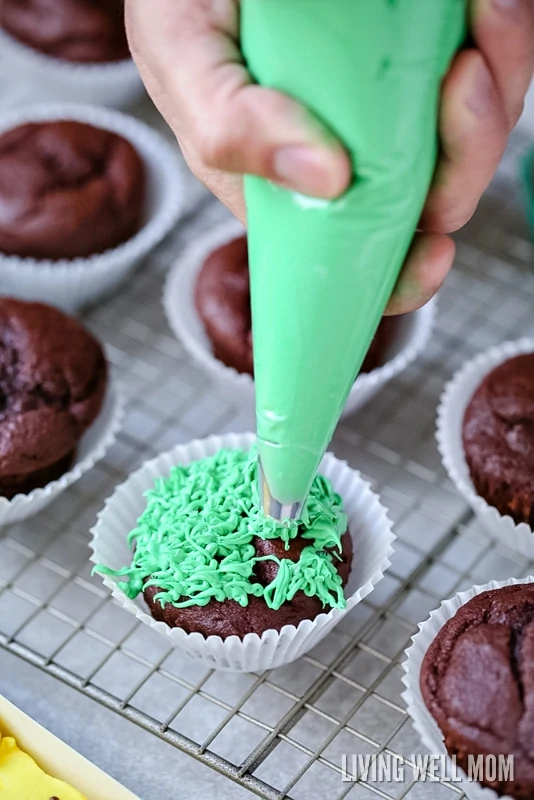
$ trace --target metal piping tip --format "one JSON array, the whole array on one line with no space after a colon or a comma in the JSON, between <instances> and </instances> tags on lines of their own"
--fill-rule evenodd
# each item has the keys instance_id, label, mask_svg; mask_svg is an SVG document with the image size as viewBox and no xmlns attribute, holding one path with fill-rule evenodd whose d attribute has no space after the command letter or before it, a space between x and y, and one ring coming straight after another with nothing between
<instances>
[{"instance_id":1,"label":"metal piping tip","mask_svg":"<svg viewBox=\"0 0 534 800\"><path fill-rule=\"evenodd\" d=\"M273 497L266 479L260 458L258 460L258 488L261 506L264 513L278 521L290 519L299 519L305 501L289 504L284 504Z\"/></svg>"}]
</instances>

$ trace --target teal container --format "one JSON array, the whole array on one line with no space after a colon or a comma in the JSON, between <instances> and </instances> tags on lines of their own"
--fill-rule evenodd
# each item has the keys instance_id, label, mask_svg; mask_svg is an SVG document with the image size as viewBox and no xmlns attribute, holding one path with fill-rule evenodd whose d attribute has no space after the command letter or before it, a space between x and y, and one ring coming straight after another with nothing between
<instances>
[{"instance_id":1,"label":"teal container","mask_svg":"<svg viewBox=\"0 0 534 800\"><path fill-rule=\"evenodd\" d=\"M527 219L530 229L532 241L534 241L534 146L527 153L522 162L521 169L521 174L525 199Z\"/></svg>"}]
</instances>

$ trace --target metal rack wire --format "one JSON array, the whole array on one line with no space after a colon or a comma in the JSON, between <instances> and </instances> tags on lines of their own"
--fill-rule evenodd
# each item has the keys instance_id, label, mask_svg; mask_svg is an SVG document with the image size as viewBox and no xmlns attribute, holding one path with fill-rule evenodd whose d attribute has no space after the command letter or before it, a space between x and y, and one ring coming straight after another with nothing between
<instances>
[{"instance_id":1,"label":"metal rack wire","mask_svg":"<svg viewBox=\"0 0 534 800\"><path fill-rule=\"evenodd\" d=\"M251 429L253 421L221 401L169 332L160 305L163 272L189 238L198 237L224 213L211 201L189 218L120 294L86 313L86 323L106 342L110 359L129 396L128 411L123 430L107 458L36 519L9 528L0 539L0 645L108 707L267 800L331 798L416 800L429 790L410 779L403 783L343 782L341 755L393 753L408 759L421 750L400 698L402 654L418 624L439 601L459 589L494 578L527 575L532 566L504 547L487 541L445 476L433 441L435 406L445 381L467 357L497 341L533 333L534 274L516 183L517 159L527 143L517 136L477 217L461 234L457 267L442 291L436 332L424 356L389 386L370 405L338 427L332 450L364 473L380 491L394 521L399 538L391 570L375 590L311 654L297 663L262 675L234 675L211 672L169 648L166 640L140 624L112 602L100 579L91 577L88 559L88 531L111 488L148 457L179 442L216 432ZM461 797L455 784L432 785L433 798Z\"/></svg>"}]
</instances>

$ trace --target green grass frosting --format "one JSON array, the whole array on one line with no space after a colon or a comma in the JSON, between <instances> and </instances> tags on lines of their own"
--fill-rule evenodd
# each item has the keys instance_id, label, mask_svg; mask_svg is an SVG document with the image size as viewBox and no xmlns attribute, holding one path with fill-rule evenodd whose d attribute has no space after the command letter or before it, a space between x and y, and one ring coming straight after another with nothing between
<instances>
[{"instance_id":1,"label":"green grass frosting","mask_svg":"<svg viewBox=\"0 0 534 800\"><path fill-rule=\"evenodd\" d=\"M280 523L264 515L260 508L256 484L256 455L254 447L249 453L239 449L222 449L217 454L183 466L173 466L169 476L158 480L153 489L146 492L147 506L127 540L134 549L131 565L117 571L99 565L95 570L106 575L129 578L118 586L131 600L152 584L162 589L155 597L163 607L169 603L177 607L203 606L212 601L236 600L242 606L248 605L250 596L263 597L268 607L277 609L301 590L308 596L317 596L324 606L345 608L342 583L334 563L341 551L340 539L348 526L340 496L335 493L329 480L322 476L315 477L301 520ZM272 556L257 557L253 542L255 535L264 539L281 539L288 550L289 542L298 534L309 541L297 562ZM254 573L256 562L270 559L280 565L276 577L267 587L259 583Z\"/></svg>"}]
</instances>

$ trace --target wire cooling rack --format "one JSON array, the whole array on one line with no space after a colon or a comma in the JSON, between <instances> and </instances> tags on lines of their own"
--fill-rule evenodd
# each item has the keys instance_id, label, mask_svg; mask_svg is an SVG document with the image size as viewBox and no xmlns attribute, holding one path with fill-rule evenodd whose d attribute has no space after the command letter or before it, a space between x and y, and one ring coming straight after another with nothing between
<instances>
[{"instance_id":1,"label":"wire cooling rack","mask_svg":"<svg viewBox=\"0 0 534 800\"><path fill-rule=\"evenodd\" d=\"M528 574L531 566L515 554L485 538L446 477L434 444L435 409L444 383L465 359L496 342L534 333L534 273L516 179L518 158L527 142L517 136L476 218L460 235L457 265L441 292L436 332L424 355L357 415L340 425L331 448L370 479L388 507L399 537L391 569L377 588L315 650L295 664L262 674L238 675L215 673L169 648L166 640L136 621L111 600L100 579L91 577L87 533L106 497L140 462L175 444L212 433L252 429L254 421L220 400L201 371L191 364L166 325L160 301L165 270L190 239L198 237L224 215L219 206L205 198L122 292L84 315L86 323L107 345L109 357L129 396L126 422L108 457L35 519L9 528L0 539L0 645L268 800L327 800L386 798L460 798L456 785L415 783L407 771L405 783L342 780L342 756L397 754L409 759L422 749L403 707L400 662L415 628L444 597L478 582Z\"/></svg>"}]
</instances>

